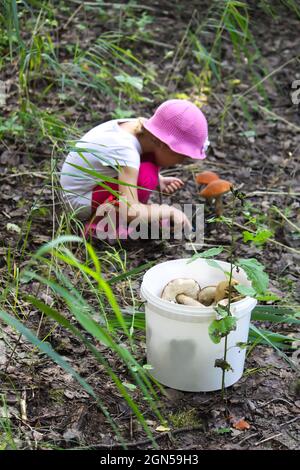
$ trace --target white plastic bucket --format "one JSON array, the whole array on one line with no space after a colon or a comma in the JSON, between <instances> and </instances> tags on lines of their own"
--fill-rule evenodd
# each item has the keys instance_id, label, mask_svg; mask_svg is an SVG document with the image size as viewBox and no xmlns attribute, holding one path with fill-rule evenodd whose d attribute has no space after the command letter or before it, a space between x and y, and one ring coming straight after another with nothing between
<instances>
[{"instance_id":1,"label":"white plastic bucket","mask_svg":"<svg viewBox=\"0 0 300 470\"><path fill-rule=\"evenodd\" d=\"M145 300L147 351L147 363L154 367L151 371L152 376L164 385L176 389L186 391L211 391L221 389L222 377L222 370L218 367L214 367L215 359L222 359L224 354L224 337L219 344L214 344L208 334L208 326L216 317L216 313L212 307L198 308L172 303L160 298L163 289L168 282L177 278L191 278L196 280L202 288L209 285L215 285L226 278L225 274L219 269L209 265L206 260L200 258L192 262L188 259L173 260L158 264L147 271L144 276L141 288L141 296ZM225 372L225 387L230 386L239 380L243 374L246 350L238 348L236 343L247 343L251 313L257 301L249 296L231 305L231 312L237 319L237 328L228 335L227 346L227 361L234 370ZM233 271L233 277L246 287L251 285L244 271L240 269ZM221 261L217 261L221 268L228 273L231 264Z\"/></svg>"}]
</instances>

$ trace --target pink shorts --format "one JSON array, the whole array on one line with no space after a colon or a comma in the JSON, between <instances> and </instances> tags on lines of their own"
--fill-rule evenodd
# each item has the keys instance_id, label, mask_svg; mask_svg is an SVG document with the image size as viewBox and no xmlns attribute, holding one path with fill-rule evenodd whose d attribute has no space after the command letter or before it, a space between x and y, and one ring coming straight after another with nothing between
<instances>
[{"instance_id":1,"label":"pink shorts","mask_svg":"<svg viewBox=\"0 0 300 470\"><path fill-rule=\"evenodd\" d=\"M137 186L144 188L137 190L139 202L146 204L152 191L155 190L159 182L159 167L151 161L143 161L140 166L137 184ZM93 189L92 198L92 210L93 216L91 221L85 225L85 236L95 237L96 227L100 219L101 218L95 217L95 212L100 205L108 202L117 204L117 197L101 186L97 186ZM126 238L127 231L127 227L123 227L120 222L117 227L118 235L122 238ZM115 191L119 192L118 184L105 182L105 184Z\"/></svg>"}]
</instances>

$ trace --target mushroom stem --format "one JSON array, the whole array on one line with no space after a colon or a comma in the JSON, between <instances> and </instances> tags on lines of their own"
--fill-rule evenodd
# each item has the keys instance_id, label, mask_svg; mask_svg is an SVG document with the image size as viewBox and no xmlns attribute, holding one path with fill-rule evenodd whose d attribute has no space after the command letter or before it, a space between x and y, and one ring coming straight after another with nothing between
<instances>
[{"instance_id":1,"label":"mushroom stem","mask_svg":"<svg viewBox=\"0 0 300 470\"><path fill-rule=\"evenodd\" d=\"M179 304L182 304L190 306L194 306L203 307L203 306L201 303L194 299L184 294L181 294L177 295L176 299Z\"/></svg>"},{"instance_id":2,"label":"mushroom stem","mask_svg":"<svg viewBox=\"0 0 300 470\"><path fill-rule=\"evenodd\" d=\"M210 198L214 198L215 200L215 208L216 214L217 216L222 215L223 212L222 195L226 193L231 189L232 185L229 181L225 180L218 179L218 180L213 181L206 186L200 193L200 196L206 198L207 200Z\"/></svg>"},{"instance_id":3,"label":"mushroom stem","mask_svg":"<svg viewBox=\"0 0 300 470\"><path fill-rule=\"evenodd\" d=\"M215 210L216 214L218 217L222 215L223 213L223 199L222 195L218 195L220 196L216 196L215 201Z\"/></svg>"}]
</instances>

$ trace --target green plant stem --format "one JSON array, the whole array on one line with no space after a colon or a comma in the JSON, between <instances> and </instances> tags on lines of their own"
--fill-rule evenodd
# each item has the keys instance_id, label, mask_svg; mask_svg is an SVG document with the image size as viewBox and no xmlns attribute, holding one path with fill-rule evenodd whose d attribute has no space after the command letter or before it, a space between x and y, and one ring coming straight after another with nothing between
<instances>
[{"instance_id":1,"label":"green plant stem","mask_svg":"<svg viewBox=\"0 0 300 470\"><path fill-rule=\"evenodd\" d=\"M232 213L230 229L231 242L230 249L230 265L229 286L228 305L227 307L229 316L232 316L230 309L231 303L232 286L231 285L233 271L234 259L235 244L236 240L234 236L234 222L236 215L236 197L233 193L233 200ZM225 376L226 370L224 367L222 370L222 387L221 394L223 401L225 398ZM223 358L225 366L227 358L227 353L228 333L225 337L224 346L224 354Z\"/></svg>"},{"instance_id":2,"label":"green plant stem","mask_svg":"<svg viewBox=\"0 0 300 470\"><path fill-rule=\"evenodd\" d=\"M221 392L222 400L224 400L226 399L225 392L226 394L225 383L225 375L226 371L224 367L222 370L222 387ZM224 366L227 358L227 351L228 333L225 337L224 344L224 357L223 355L224 364Z\"/></svg>"}]
</instances>

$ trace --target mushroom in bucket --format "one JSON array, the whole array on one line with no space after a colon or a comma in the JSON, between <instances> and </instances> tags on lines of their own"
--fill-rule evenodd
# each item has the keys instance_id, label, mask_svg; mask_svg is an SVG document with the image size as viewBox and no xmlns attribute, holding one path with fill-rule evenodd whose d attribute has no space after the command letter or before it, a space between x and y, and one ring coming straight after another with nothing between
<instances>
[{"instance_id":1,"label":"mushroom in bucket","mask_svg":"<svg viewBox=\"0 0 300 470\"><path fill-rule=\"evenodd\" d=\"M215 286L207 286L201 289L200 285L193 279L180 278L170 281L164 288L161 295L161 299L168 301L189 306L202 307L207 307L216 305L220 302L225 305L228 301L229 295L229 280L221 281ZM235 302L245 297L234 288L240 283L236 280L231 278L231 301Z\"/></svg>"}]
</instances>

